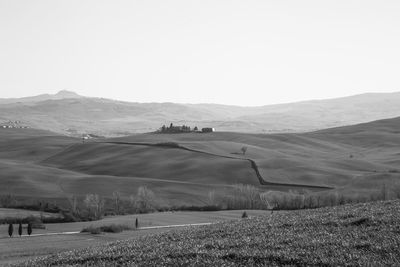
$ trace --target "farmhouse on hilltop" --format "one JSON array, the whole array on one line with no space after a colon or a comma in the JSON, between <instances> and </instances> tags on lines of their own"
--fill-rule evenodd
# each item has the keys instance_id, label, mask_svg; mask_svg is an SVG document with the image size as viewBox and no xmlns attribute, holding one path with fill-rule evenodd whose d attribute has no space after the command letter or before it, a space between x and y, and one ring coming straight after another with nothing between
<instances>
[{"instance_id":1,"label":"farmhouse on hilltop","mask_svg":"<svg viewBox=\"0 0 400 267\"><path fill-rule=\"evenodd\" d=\"M24 129L29 127L27 126L22 124L21 121L17 120L15 121L11 121L11 120L6 122L0 123L0 128L8 129L17 128Z\"/></svg>"},{"instance_id":2,"label":"farmhouse on hilltop","mask_svg":"<svg viewBox=\"0 0 400 267\"><path fill-rule=\"evenodd\" d=\"M172 123L171 122L170 126L163 125L159 130L156 131L159 133L204 133L215 132L215 128L207 127L201 129L201 131L199 130L197 126L196 126L193 128L189 127L191 126L184 125L180 126L181 125L175 125Z\"/></svg>"},{"instance_id":3,"label":"farmhouse on hilltop","mask_svg":"<svg viewBox=\"0 0 400 267\"><path fill-rule=\"evenodd\" d=\"M202 128L202 132L204 133L215 132L215 128L211 128L207 127L206 128Z\"/></svg>"}]
</instances>

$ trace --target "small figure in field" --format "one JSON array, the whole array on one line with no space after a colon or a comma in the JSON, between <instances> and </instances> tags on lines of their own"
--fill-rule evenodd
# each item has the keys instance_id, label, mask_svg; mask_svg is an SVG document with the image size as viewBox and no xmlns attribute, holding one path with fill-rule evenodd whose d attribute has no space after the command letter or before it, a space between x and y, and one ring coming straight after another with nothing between
<instances>
[{"instance_id":1,"label":"small figure in field","mask_svg":"<svg viewBox=\"0 0 400 267\"><path fill-rule=\"evenodd\" d=\"M29 237L32 233L32 224L30 223L28 223L28 227L27 230Z\"/></svg>"},{"instance_id":2,"label":"small figure in field","mask_svg":"<svg viewBox=\"0 0 400 267\"><path fill-rule=\"evenodd\" d=\"M247 150L247 147L245 146L241 148L242 153L244 156Z\"/></svg>"},{"instance_id":3,"label":"small figure in field","mask_svg":"<svg viewBox=\"0 0 400 267\"><path fill-rule=\"evenodd\" d=\"M9 223L11 224L9 224L8 233L11 238L13 234L13 224Z\"/></svg>"},{"instance_id":4,"label":"small figure in field","mask_svg":"<svg viewBox=\"0 0 400 267\"><path fill-rule=\"evenodd\" d=\"M22 232L22 223L20 222L19 224L18 233L21 238Z\"/></svg>"},{"instance_id":5,"label":"small figure in field","mask_svg":"<svg viewBox=\"0 0 400 267\"><path fill-rule=\"evenodd\" d=\"M135 222L135 226L137 229L139 225L138 221L138 218L136 218Z\"/></svg>"}]
</instances>

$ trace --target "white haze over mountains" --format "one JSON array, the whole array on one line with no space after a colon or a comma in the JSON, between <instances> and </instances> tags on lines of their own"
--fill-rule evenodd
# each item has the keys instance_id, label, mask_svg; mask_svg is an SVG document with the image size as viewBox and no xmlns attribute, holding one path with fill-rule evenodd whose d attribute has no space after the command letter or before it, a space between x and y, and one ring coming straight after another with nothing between
<instances>
[{"instance_id":1,"label":"white haze over mountains","mask_svg":"<svg viewBox=\"0 0 400 267\"><path fill-rule=\"evenodd\" d=\"M37 96L13 99L0 99L0 122L19 121L25 126L49 130L60 133L77 136L86 133L108 136L118 136L136 133L155 131L164 124L174 123L178 125L183 124L200 127L214 127L219 131L230 131L254 133L289 132L301 132L347 125L400 116L400 93L371 93L342 98L308 101L284 104L253 107L244 107L213 104L140 103L125 102L101 98L85 97L65 90L53 95L47 94Z\"/></svg>"}]
</instances>

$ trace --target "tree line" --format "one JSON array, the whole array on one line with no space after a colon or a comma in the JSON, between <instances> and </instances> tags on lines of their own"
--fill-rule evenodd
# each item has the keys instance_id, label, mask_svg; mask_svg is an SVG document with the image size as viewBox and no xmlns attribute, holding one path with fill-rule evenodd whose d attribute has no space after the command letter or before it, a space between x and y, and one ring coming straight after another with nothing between
<instances>
[{"instance_id":1,"label":"tree line","mask_svg":"<svg viewBox=\"0 0 400 267\"><path fill-rule=\"evenodd\" d=\"M13 236L14 228L13 224L11 223L10 222L8 229L8 233L9 237L11 237ZM23 227L22 223L19 223L18 229L18 233L20 237L22 236L23 232ZM32 224L30 223L28 223L27 228L27 234L30 236L32 233Z\"/></svg>"},{"instance_id":2,"label":"tree line","mask_svg":"<svg viewBox=\"0 0 400 267\"><path fill-rule=\"evenodd\" d=\"M163 133L179 133L192 132L196 132L198 131L198 127L196 125L193 129L189 126L185 125L178 126L180 125L174 125L171 122L169 126L163 125L158 131L158 132Z\"/></svg>"}]
</instances>

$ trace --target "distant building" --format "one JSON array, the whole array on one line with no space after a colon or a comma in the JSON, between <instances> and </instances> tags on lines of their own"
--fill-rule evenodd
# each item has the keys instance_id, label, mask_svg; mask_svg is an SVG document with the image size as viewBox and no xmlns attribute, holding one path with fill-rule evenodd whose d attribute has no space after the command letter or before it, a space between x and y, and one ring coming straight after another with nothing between
<instances>
[{"instance_id":1,"label":"distant building","mask_svg":"<svg viewBox=\"0 0 400 267\"><path fill-rule=\"evenodd\" d=\"M215 132L215 128L211 128L207 127L206 128L202 128L202 132L204 133Z\"/></svg>"},{"instance_id":2,"label":"distant building","mask_svg":"<svg viewBox=\"0 0 400 267\"><path fill-rule=\"evenodd\" d=\"M19 120L13 121L9 120L8 122L4 122L0 124L0 128L9 129L16 128L25 129L23 128L28 128L28 126L23 125L23 123Z\"/></svg>"}]
</instances>

